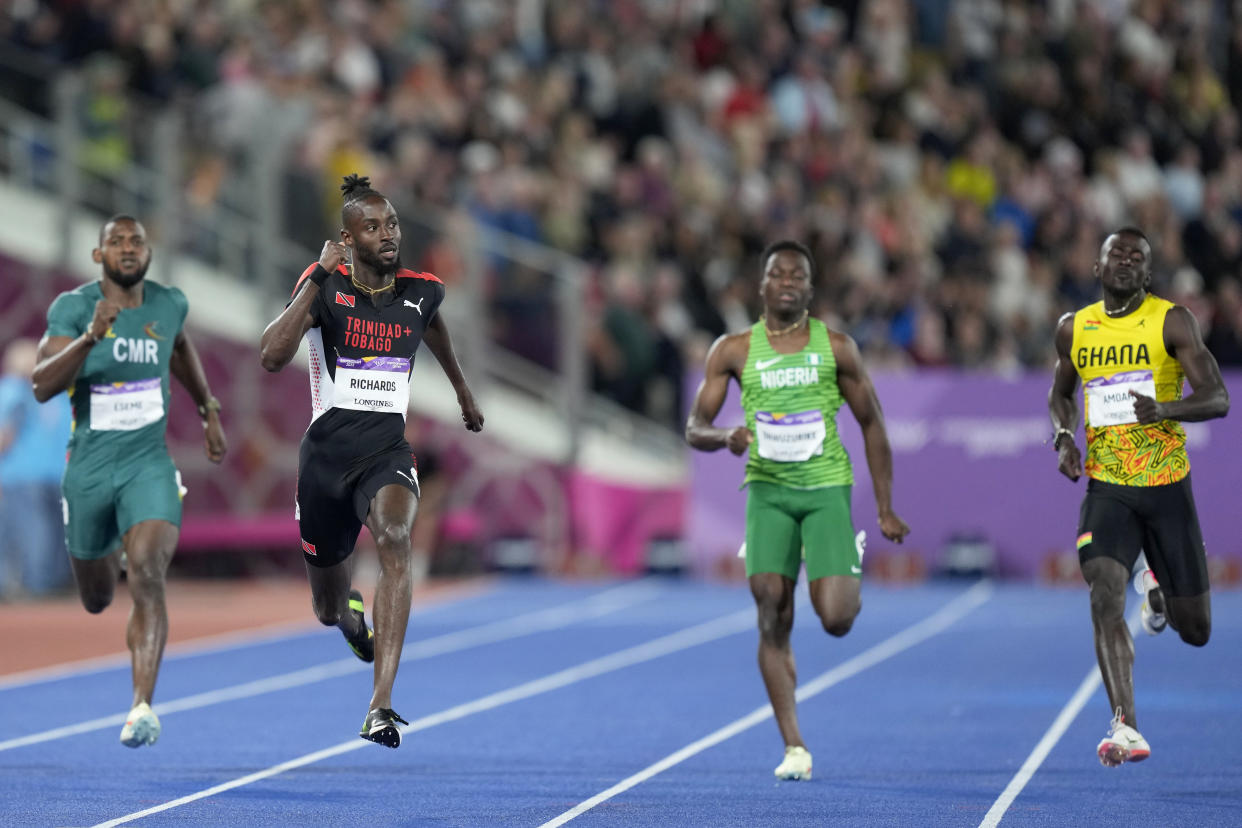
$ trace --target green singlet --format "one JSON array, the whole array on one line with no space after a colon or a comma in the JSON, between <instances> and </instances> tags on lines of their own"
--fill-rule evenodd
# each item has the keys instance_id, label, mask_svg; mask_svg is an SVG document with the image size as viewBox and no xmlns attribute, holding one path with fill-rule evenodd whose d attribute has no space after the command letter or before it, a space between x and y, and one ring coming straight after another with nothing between
<instances>
[{"instance_id":1,"label":"green singlet","mask_svg":"<svg viewBox=\"0 0 1242 828\"><path fill-rule=\"evenodd\" d=\"M810 580L829 575L861 575L861 547L856 543L848 506L853 479L852 467L836 428L836 415L844 401L837 383L836 361L825 324L811 318L807 346L795 354L781 354L771 346L762 320L752 327L748 355L741 381L741 399L747 423L755 438L750 447L745 478L750 490L748 495L746 553L748 575L764 572L776 572L796 580L804 552Z\"/></svg>"},{"instance_id":2,"label":"green singlet","mask_svg":"<svg viewBox=\"0 0 1242 828\"><path fill-rule=\"evenodd\" d=\"M188 303L181 290L145 281L143 305L121 310L105 337L95 344L69 390L74 414L74 425L62 487L69 554L82 559L101 558L115 549L126 530L142 520L158 519L181 525L181 493L179 476L166 449L165 436L170 399L170 363L175 343L188 312ZM48 336L77 338L89 328L96 303L103 297L99 281L59 295L48 311Z\"/></svg>"}]
</instances>

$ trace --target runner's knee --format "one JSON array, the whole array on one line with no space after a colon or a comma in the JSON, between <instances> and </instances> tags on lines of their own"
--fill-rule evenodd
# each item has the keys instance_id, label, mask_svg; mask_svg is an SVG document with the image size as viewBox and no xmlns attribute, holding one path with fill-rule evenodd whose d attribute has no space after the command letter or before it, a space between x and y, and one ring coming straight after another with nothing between
<instances>
[{"instance_id":1,"label":"runner's knee","mask_svg":"<svg viewBox=\"0 0 1242 828\"><path fill-rule=\"evenodd\" d=\"M793 624L793 611L794 607L792 597L780 588L752 588L756 604L759 630L764 640L787 639Z\"/></svg>"},{"instance_id":2,"label":"runner's knee","mask_svg":"<svg viewBox=\"0 0 1242 828\"><path fill-rule=\"evenodd\" d=\"M1112 579L1106 578L1097 578L1089 582L1091 611L1093 617L1098 620L1115 620L1124 618L1125 598L1125 581L1116 582Z\"/></svg>"},{"instance_id":3,"label":"runner's knee","mask_svg":"<svg viewBox=\"0 0 1242 828\"><path fill-rule=\"evenodd\" d=\"M344 615L346 608L346 602L337 600L331 597L319 596L312 593L312 605L315 616L324 626L337 626Z\"/></svg>"},{"instance_id":4,"label":"runner's knee","mask_svg":"<svg viewBox=\"0 0 1242 828\"><path fill-rule=\"evenodd\" d=\"M94 591L88 592L82 591L80 595L81 602L86 611L91 614L98 614L102 612L111 604L113 596L112 591L102 592Z\"/></svg>"},{"instance_id":5,"label":"runner's knee","mask_svg":"<svg viewBox=\"0 0 1242 828\"><path fill-rule=\"evenodd\" d=\"M859 607L855 607L852 611L832 610L819 611L819 616L824 629L829 635L836 637L842 637L849 633L858 614Z\"/></svg>"},{"instance_id":6,"label":"runner's knee","mask_svg":"<svg viewBox=\"0 0 1242 828\"><path fill-rule=\"evenodd\" d=\"M381 527L375 537L377 548L380 552L382 557L389 552L397 553L394 557L398 559L397 563L405 565L408 558L408 553L411 547L411 527L398 523L390 523Z\"/></svg>"},{"instance_id":7,"label":"runner's knee","mask_svg":"<svg viewBox=\"0 0 1242 828\"><path fill-rule=\"evenodd\" d=\"M1210 622L1205 619L1193 619L1188 622L1183 621L1177 629L1181 639L1186 643L1198 647L1202 647L1208 643L1210 636Z\"/></svg>"}]
</instances>

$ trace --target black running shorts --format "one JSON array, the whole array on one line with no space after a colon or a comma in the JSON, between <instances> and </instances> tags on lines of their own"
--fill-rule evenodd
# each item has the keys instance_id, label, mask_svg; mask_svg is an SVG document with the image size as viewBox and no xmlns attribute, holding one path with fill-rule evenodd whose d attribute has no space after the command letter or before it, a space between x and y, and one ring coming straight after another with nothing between
<instances>
[{"instance_id":1,"label":"black running shorts","mask_svg":"<svg viewBox=\"0 0 1242 828\"><path fill-rule=\"evenodd\" d=\"M414 458L408 446L346 462L333 453L317 450L314 442L304 439L301 446L296 498L296 511L304 557L308 564L320 567L332 566L348 558L369 512L372 500L381 488L388 485L404 486L418 496L420 492Z\"/></svg>"},{"instance_id":2,"label":"black running shorts","mask_svg":"<svg viewBox=\"0 0 1242 828\"><path fill-rule=\"evenodd\" d=\"M1090 479L1080 512L1078 546L1080 562L1102 556L1113 558L1132 570L1140 552L1144 550L1149 565L1166 594L1178 597L1193 597L1206 593L1209 586L1205 549L1192 492L1190 475L1175 483L1148 487L1119 485Z\"/></svg>"}]
</instances>

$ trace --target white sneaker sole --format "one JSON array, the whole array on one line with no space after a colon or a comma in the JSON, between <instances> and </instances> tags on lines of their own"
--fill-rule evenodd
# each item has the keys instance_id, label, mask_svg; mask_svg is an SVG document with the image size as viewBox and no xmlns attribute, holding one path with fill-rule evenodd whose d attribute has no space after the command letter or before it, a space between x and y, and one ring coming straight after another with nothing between
<instances>
[{"instance_id":1,"label":"white sneaker sole","mask_svg":"<svg viewBox=\"0 0 1242 828\"><path fill-rule=\"evenodd\" d=\"M1130 749L1119 743L1104 740L1097 748L1097 754L1101 764L1107 767L1117 767L1127 762L1141 762L1150 756L1150 748L1138 748Z\"/></svg>"}]
</instances>

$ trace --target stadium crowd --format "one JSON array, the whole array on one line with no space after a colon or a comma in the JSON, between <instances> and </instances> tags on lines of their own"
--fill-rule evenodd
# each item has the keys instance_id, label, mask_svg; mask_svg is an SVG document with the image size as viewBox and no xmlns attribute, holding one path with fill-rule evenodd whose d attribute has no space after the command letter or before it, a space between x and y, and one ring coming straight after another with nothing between
<instances>
[{"instance_id":1,"label":"stadium crowd","mask_svg":"<svg viewBox=\"0 0 1242 828\"><path fill-rule=\"evenodd\" d=\"M1133 222L1154 242L1156 292L1193 308L1220 363L1242 365L1242 3L1204 0L482 0L410 3L393 0L14 0L0 15L7 42L86 69L96 90L82 116L99 137L97 164L121 164L140 150L122 128L126 91L189 108L196 124L186 199L207 206L244 182L243 151L254 142L292 135L285 231L316 250L336 225L341 175L361 170L395 200L469 211L480 223L575 254L593 265L587 313L595 386L625 405L669 422L680 420L683 369L697 364L715 335L751 324L757 309L758 251L770 240L789 236L808 242L819 264L815 313L855 337L874 370L945 366L1009 373L1049 365L1057 316L1098 297L1092 266L1105 230ZM538 360L551 360L539 321L553 307L550 282L498 272L488 290L497 337ZM431 243L411 262L451 280L458 265L448 246Z\"/></svg>"}]
</instances>

